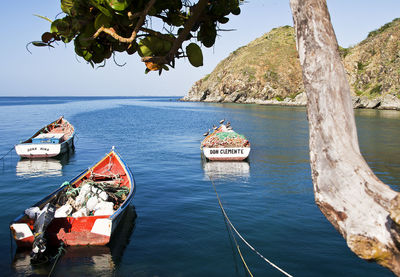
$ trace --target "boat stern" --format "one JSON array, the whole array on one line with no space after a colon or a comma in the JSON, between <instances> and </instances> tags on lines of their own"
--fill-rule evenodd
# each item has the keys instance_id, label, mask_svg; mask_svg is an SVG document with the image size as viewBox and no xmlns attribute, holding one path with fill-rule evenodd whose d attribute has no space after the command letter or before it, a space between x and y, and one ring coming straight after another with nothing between
<instances>
[{"instance_id":1,"label":"boat stern","mask_svg":"<svg viewBox=\"0 0 400 277\"><path fill-rule=\"evenodd\" d=\"M100 219L96 219L91 230L92 233L106 236L110 237L112 232L112 220L108 218L98 218Z\"/></svg>"},{"instance_id":2,"label":"boat stern","mask_svg":"<svg viewBox=\"0 0 400 277\"><path fill-rule=\"evenodd\" d=\"M61 145L59 144L45 144L23 143L15 146L16 153L21 157L28 158L43 158L54 157L60 154L61 150Z\"/></svg>"},{"instance_id":3,"label":"boat stern","mask_svg":"<svg viewBox=\"0 0 400 277\"><path fill-rule=\"evenodd\" d=\"M105 245L109 243L112 232L112 228L113 224L112 220L108 218L97 218L94 222L83 220L86 218L76 218L73 224L72 229L64 228L59 229L56 235L58 241L63 241L64 244L69 246L88 245Z\"/></svg>"},{"instance_id":4,"label":"boat stern","mask_svg":"<svg viewBox=\"0 0 400 277\"><path fill-rule=\"evenodd\" d=\"M27 223L13 223L10 225L10 229L13 237L16 242L17 246L22 248L27 247L31 247L34 240L34 236L32 231Z\"/></svg>"}]
</instances>

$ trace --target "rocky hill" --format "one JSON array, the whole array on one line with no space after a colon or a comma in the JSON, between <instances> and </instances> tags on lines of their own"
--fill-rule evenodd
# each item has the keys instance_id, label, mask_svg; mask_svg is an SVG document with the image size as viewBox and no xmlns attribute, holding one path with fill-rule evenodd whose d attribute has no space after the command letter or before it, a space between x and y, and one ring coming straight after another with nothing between
<instances>
[{"instance_id":1,"label":"rocky hill","mask_svg":"<svg viewBox=\"0 0 400 277\"><path fill-rule=\"evenodd\" d=\"M353 95L354 103L354 107L380 108L393 109L400 109L400 19L396 19L391 22L374 31L370 32L367 38L353 48L343 49L341 52Z\"/></svg>"},{"instance_id":2,"label":"rocky hill","mask_svg":"<svg viewBox=\"0 0 400 277\"><path fill-rule=\"evenodd\" d=\"M272 30L268 33L231 53L227 58L220 62L211 74L196 82L188 93L182 100L187 101L226 102L289 105L306 105L306 98L302 82L301 70L296 49L294 31L289 25ZM341 53L350 84L354 108L400 109L400 19L396 19L377 30L371 32L365 40L351 48L340 48Z\"/></svg>"}]
</instances>

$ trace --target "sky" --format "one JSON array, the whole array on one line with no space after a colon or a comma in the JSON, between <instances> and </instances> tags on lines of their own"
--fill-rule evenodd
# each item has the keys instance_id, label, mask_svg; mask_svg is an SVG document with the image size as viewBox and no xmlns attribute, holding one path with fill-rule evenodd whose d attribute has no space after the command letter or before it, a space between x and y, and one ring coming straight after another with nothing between
<instances>
[{"instance_id":1,"label":"sky","mask_svg":"<svg viewBox=\"0 0 400 277\"><path fill-rule=\"evenodd\" d=\"M175 68L159 76L157 71L144 74L145 67L137 54L130 56L118 53L115 60L120 64L127 63L122 67L117 66L112 60L108 61L106 67L94 69L74 53L73 44L60 44L54 48L44 48L30 47L32 55L25 49L28 42L40 39L42 33L49 30L50 23L33 15L37 14L53 19L60 11L60 1L50 0L31 0L27 1L8 2L2 6L2 15L0 19L3 36L0 43L0 96L185 96L195 82L212 72L218 63L238 48L245 45L276 27L287 25L294 26L288 0L247 0L241 7L241 14L237 16L229 15L230 21L221 28L235 30L220 33L214 46L210 48L202 47L204 58L204 66L196 68L191 66L188 60L181 59L176 62ZM400 16L400 0L327 0L332 22L339 44L343 47L353 46L367 37L368 33Z\"/></svg>"}]
</instances>

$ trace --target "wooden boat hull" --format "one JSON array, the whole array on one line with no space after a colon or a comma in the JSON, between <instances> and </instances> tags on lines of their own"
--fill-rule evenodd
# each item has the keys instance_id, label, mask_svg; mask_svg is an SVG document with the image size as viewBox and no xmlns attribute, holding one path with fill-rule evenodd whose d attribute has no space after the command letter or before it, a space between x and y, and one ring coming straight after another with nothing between
<instances>
[{"instance_id":1,"label":"wooden boat hull","mask_svg":"<svg viewBox=\"0 0 400 277\"><path fill-rule=\"evenodd\" d=\"M105 245L109 242L113 232L117 227L122 217L132 200L135 192L135 185L133 176L129 168L116 151L111 151L99 162L70 181L70 185L79 187L88 176L94 173L100 172L99 167L102 171L106 167L112 168L113 174L123 176L123 182L121 186L125 186L129 189L129 193L124 201L112 215L107 215L74 217L70 216L64 217L54 218L46 229L46 234L47 240L50 245L59 245L60 241L67 245L71 246L80 245ZM34 225L35 221L23 213L18 217L9 225L17 245L19 248L31 247L34 240ZM43 208L44 206L66 190L66 185L58 189L34 205L33 207Z\"/></svg>"},{"instance_id":2,"label":"wooden boat hull","mask_svg":"<svg viewBox=\"0 0 400 277\"><path fill-rule=\"evenodd\" d=\"M75 134L74 127L66 120L62 116L60 118L44 127L37 132L31 137L25 141L15 146L16 153L22 158L30 158L30 159L55 157L64 153L68 151L74 147L74 138ZM58 122L62 123L68 131L63 138L62 142L58 143L34 143L34 139L40 135L41 133L45 132L53 125Z\"/></svg>"},{"instance_id":3,"label":"wooden boat hull","mask_svg":"<svg viewBox=\"0 0 400 277\"><path fill-rule=\"evenodd\" d=\"M247 159L250 153L250 147L230 148L213 148L203 147L202 150L203 154L208 160L215 161L241 161Z\"/></svg>"},{"instance_id":4,"label":"wooden boat hull","mask_svg":"<svg viewBox=\"0 0 400 277\"><path fill-rule=\"evenodd\" d=\"M37 158L46 158L55 157L64 153L65 153L74 146L74 137L72 137L67 141L62 142L64 143L58 144L41 144L27 143L19 144L15 146L16 153L23 158L28 158L32 159Z\"/></svg>"}]
</instances>

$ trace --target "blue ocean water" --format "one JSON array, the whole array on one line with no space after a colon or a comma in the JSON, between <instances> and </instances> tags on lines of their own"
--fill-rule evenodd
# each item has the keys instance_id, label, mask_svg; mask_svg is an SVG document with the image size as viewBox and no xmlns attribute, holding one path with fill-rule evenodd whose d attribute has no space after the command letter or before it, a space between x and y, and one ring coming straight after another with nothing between
<instances>
[{"instance_id":1,"label":"blue ocean water","mask_svg":"<svg viewBox=\"0 0 400 277\"><path fill-rule=\"evenodd\" d=\"M245 270L229 236L210 178L213 180L225 210L238 231L264 256L293 276L393 276L390 272L381 266L361 260L350 251L342 237L324 217L315 204L310 174L308 151L308 126L305 109L298 107L280 107L253 105L196 103L180 102L175 97L89 97L85 98L57 97L4 98L0 99L0 156L6 153L18 142L31 136L38 129L62 115L76 127L77 135L75 151L58 159L43 161L20 160L13 151L0 161L0 219L1 275L8 276L48 275L52 266L32 267L29 263L29 253L16 251L15 244L11 244L8 223L25 209L98 160L114 146L131 168L135 177L137 188L132 207L109 247L70 247L54 267L53 276L206 276L246 276ZM381 180L400 191L400 113L395 111L380 111L358 110L356 116L361 150L371 167ZM252 151L247 162L225 163L206 162L201 159L200 148L203 133L223 118L230 121L235 131L244 135L251 141ZM254 276L283 276L280 272L266 263L242 243L238 241L243 257Z\"/></svg>"}]
</instances>

